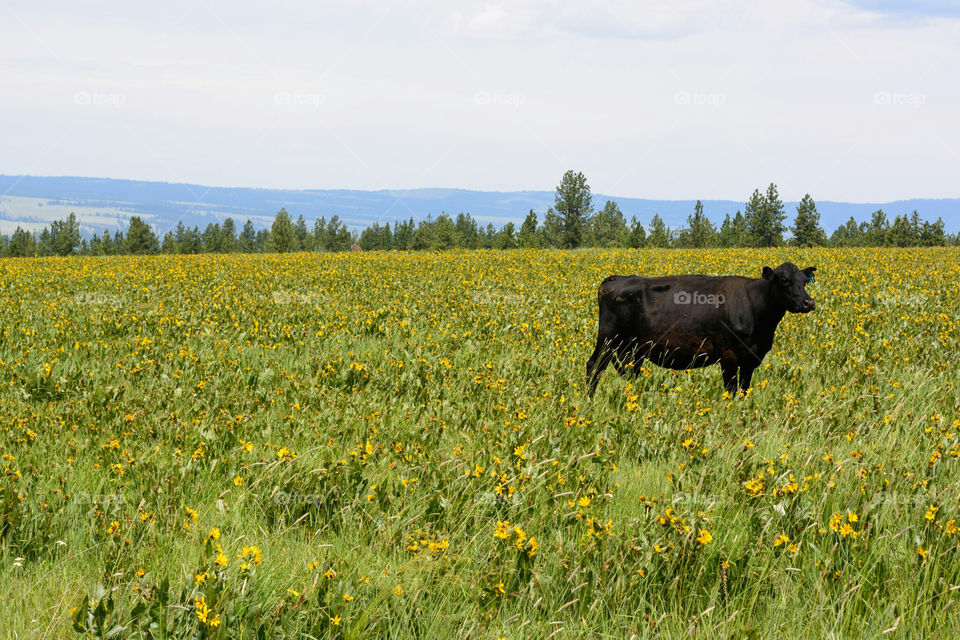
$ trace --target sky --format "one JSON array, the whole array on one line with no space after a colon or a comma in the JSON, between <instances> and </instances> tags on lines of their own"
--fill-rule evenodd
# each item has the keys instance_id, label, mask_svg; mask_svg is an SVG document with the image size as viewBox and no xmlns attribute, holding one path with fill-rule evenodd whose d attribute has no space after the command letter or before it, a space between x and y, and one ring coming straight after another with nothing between
<instances>
[{"instance_id":1,"label":"sky","mask_svg":"<svg viewBox=\"0 0 960 640\"><path fill-rule=\"evenodd\" d=\"M45 0L0 2L0 174L71 175L270 188L361 189L460 188L490 190L553 189L567 168L584 172L595 193L661 199L746 199L754 189L775 181L785 201L810 193L818 200L877 202L911 198L960 197L960 1L827 0L575 0L484 2L409 0L328 1L168 0L162 3Z\"/></svg>"}]
</instances>

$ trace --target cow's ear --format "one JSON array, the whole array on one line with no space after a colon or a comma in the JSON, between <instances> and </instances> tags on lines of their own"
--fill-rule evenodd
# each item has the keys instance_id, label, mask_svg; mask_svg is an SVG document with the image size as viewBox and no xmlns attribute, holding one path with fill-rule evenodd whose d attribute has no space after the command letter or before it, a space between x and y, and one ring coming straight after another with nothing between
<instances>
[{"instance_id":1,"label":"cow's ear","mask_svg":"<svg viewBox=\"0 0 960 640\"><path fill-rule=\"evenodd\" d=\"M765 265L762 269L762 277L767 280L772 280L774 275L773 269Z\"/></svg>"},{"instance_id":2,"label":"cow's ear","mask_svg":"<svg viewBox=\"0 0 960 640\"><path fill-rule=\"evenodd\" d=\"M810 283L814 282L814 272L817 270L816 267L807 267L801 271L807 276L807 282Z\"/></svg>"}]
</instances>

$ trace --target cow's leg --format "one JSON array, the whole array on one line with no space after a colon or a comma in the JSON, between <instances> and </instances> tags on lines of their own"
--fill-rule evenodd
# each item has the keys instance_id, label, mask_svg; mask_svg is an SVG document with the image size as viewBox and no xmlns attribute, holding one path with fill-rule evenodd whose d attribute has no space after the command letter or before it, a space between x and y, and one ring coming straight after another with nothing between
<instances>
[{"instance_id":1,"label":"cow's leg","mask_svg":"<svg viewBox=\"0 0 960 640\"><path fill-rule=\"evenodd\" d=\"M611 363L619 375L625 378L629 373L626 361L622 359L618 356L611 358Z\"/></svg>"},{"instance_id":2,"label":"cow's leg","mask_svg":"<svg viewBox=\"0 0 960 640\"><path fill-rule=\"evenodd\" d=\"M739 388L744 391L750 388L751 384L752 375L756 367L740 365L739 374Z\"/></svg>"},{"instance_id":3,"label":"cow's leg","mask_svg":"<svg viewBox=\"0 0 960 640\"><path fill-rule=\"evenodd\" d=\"M613 351L610 344L610 339L603 336L598 336L596 345L594 351L588 360L586 368L588 391L588 396L592 398L596 390L599 377L610 363L613 357Z\"/></svg>"},{"instance_id":4,"label":"cow's leg","mask_svg":"<svg viewBox=\"0 0 960 640\"><path fill-rule=\"evenodd\" d=\"M633 340L629 340L618 345L615 351L616 356L613 361L613 365L619 374L624 377L635 376L636 372L634 368L636 348Z\"/></svg>"},{"instance_id":5,"label":"cow's leg","mask_svg":"<svg viewBox=\"0 0 960 640\"><path fill-rule=\"evenodd\" d=\"M640 377L642 365L644 361L644 357L638 350L634 350L632 358L632 369L631 369L633 377L638 378Z\"/></svg>"},{"instance_id":6,"label":"cow's leg","mask_svg":"<svg viewBox=\"0 0 960 640\"><path fill-rule=\"evenodd\" d=\"M736 360L730 359L721 359L721 368L725 390L731 393L735 394L737 390L737 374L738 364Z\"/></svg>"}]
</instances>

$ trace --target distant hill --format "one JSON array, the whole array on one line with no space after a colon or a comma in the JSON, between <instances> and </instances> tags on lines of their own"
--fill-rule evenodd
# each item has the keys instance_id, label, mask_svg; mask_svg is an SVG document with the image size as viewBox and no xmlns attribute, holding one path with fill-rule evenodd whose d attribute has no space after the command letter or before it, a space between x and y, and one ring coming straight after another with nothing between
<instances>
[{"instance_id":1,"label":"distant hill","mask_svg":"<svg viewBox=\"0 0 960 640\"><path fill-rule=\"evenodd\" d=\"M492 222L497 226L510 221L519 224L531 208L540 216L553 204L553 191L497 192L431 188L404 190L290 190L224 187L100 178L16 176L0 176L0 232L9 234L17 225L35 230L74 211L80 220L84 233L123 227L131 215L139 215L162 234L182 220L186 225L200 227L232 216L241 226L248 218L258 227L267 226L282 206L295 218L301 214L310 224L315 218L337 215L350 227L357 229L376 222L383 223L413 217L416 221L429 215L469 213L481 223ZM859 221L867 219L879 207L889 216L916 211L926 220L943 219L948 232L960 231L960 199L915 199L884 203L855 203L816 201L824 227L828 233L852 216ZM659 214L670 228L682 227L696 200L653 200L594 194L594 206L599 209L607 199L616 201L628 220L635 215L646 227L654 214ZM727 213L743 210L744 202L724 200L703 200L704 212L718 225ZM796 202L787 202L788 222L795 215Z\"/></svg>"}]
</instances>

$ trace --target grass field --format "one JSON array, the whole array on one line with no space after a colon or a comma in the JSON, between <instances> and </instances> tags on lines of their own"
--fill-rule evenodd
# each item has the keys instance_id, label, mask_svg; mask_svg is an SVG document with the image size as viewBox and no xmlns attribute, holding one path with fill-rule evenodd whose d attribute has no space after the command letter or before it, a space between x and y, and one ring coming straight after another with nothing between
<instances>
[{"instance_id":1,"label":"grass field","mask_svg":"<svg viewBox=\"0 0 960 640\"><path fill-rule=\"evenodd\" d=\"M960 389L960 250L852 250L550 251L0 260L0 506L0 637L112 637L575 638L598 637L877 638L955 637L960 621ZM645 367L633 381L606 371L593 403L584 394L584 368L596 335L596 287L610 273L758 274L786 260L818 268L812 315L787 315L746 397L725 395L718 366L685 373Z\"/></svg>"}]
</instances>

